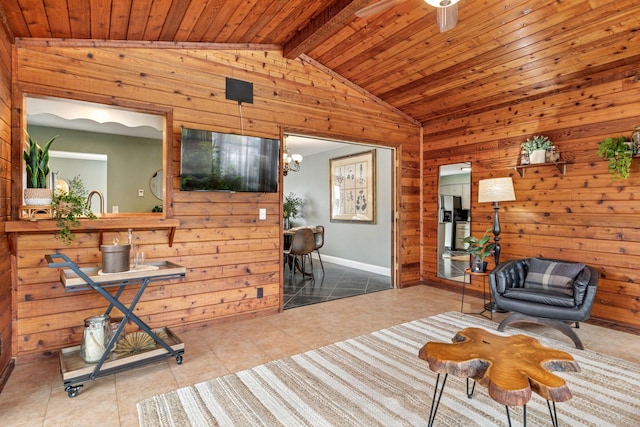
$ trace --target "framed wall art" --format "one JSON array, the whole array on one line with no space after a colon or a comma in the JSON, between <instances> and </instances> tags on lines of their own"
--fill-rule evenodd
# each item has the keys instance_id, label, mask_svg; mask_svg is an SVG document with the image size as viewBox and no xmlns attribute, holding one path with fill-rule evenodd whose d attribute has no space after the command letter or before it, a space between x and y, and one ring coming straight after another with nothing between
<instances>
[{"instance_id":1,"label":"framed wall art","mask_svg":"<svg viewBox=\"0 0 640 427\"><path fill-rule=\"evenodd\" d=\"M331 200L330 207L331 211L330 216L330 222L350 222L375 224L375 197L376 163L375 150L330 159L330 194Z\"/></svg>"}]
</instances>

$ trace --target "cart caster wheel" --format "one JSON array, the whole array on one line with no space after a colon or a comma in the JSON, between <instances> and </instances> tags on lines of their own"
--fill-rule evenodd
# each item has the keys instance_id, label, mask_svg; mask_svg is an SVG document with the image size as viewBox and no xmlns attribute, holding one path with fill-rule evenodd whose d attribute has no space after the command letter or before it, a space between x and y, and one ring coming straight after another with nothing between
<instances>
[{"instance_id":1,"label":"cart caster wheel","mask_svg":"<svg viewBox=\"0 0 640 427\"><path fill-rule=\"evenodd\" d=\"M182 356L178 355L177 357L176 355L176 361L178 365L181 365L183 361L183 360Z\"/></svg>"},{"instance_id":2,"label":"cart caster wheel","mask_svg":"<svg viewBox=\"0 0 640 427\"><path fill-rule=\"evenodd\" d=\"M77 385L79 386L67 386L65 389L66 392L67 390L68 396L69 398L73 398L77 396L79 392L82 385Z\"/></svg>"}]
</instances>

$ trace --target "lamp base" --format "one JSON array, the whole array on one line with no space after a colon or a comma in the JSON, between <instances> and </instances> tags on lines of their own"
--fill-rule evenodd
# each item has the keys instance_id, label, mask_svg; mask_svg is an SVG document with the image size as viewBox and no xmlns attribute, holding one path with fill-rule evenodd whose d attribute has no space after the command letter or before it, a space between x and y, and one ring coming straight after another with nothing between
<instances>
[{"instance_id":1,"label":"lamp base","mask_svg":"<svg viewBox=\"0 0 640 427\"><path fill-rule=\"evenodd\" d=\"M495 265L497 268L499 261L501 251L501 247L499 243L499 236L501 232L499 220L499 209L498 202L494 202L494 219L493 230L495 246L494 251L494 259Z\"/></svg>"}]
</instances>

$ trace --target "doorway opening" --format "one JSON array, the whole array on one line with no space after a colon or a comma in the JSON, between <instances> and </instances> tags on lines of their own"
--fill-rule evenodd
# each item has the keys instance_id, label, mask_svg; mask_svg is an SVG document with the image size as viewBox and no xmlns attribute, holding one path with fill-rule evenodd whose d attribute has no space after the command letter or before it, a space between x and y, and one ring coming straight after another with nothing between
<instances>
[{"instance_id":1,"label":"doorway opening","mask_svg":"<svg viewBox=\"0 0 640 427\"><path fill-rule=\"evenodd\" d=\"M290 228L323 225L325 229L325 238L320 253L324 267L324 275L317 254L313 253L313 276L304 276L298 271L291 277L288 267L283 270L284 289L283 293L284 309L393 288L395 280L395 231L393 214L395 203L395 152L392 148L298 135L286 135L285 143L290 156L300 155L302 160L298 171L289 171L283 179L283 197L292 196L301 199L303 203L296 218L289 218ZM375 223L360 223L356 221L335 221L331 216L330 165L331 160L375 149Z\"/></svg>"}]
</instances>

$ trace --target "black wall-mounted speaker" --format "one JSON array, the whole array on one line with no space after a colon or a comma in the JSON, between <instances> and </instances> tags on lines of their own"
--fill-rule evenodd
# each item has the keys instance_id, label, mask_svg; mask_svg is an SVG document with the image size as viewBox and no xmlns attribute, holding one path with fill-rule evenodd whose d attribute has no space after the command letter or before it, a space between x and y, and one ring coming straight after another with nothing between
<instances>
[{"instance_id":1,"label":"black wall-mounted speaker","mask_svg":"<svg viewBox=\"0 0 640 427\"><path fill-rule=\"evenodd\" d=\"M253 104L253 84L250 82L243 81L227 77L226 80L226 99L238 101L240 104L241 102Z\"/></svg>"}]
</instances>

